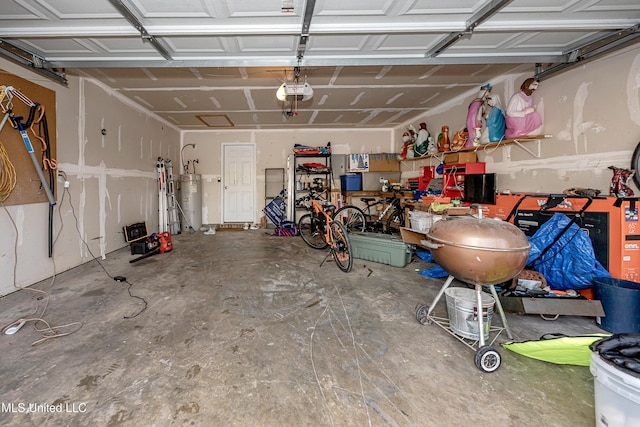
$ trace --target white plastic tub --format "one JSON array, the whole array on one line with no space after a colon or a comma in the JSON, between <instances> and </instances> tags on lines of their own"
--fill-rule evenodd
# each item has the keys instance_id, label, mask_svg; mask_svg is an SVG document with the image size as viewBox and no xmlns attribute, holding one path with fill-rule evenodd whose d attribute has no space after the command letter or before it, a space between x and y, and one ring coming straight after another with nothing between
<instances>
[{"instance_id":1,"label":"white plastic tub","mask_svg":"<svg viewBox=\"0 0 640 427\"><path fill-rule=\"evenodd\" d=\"M422 211L410 211L409 215L410 217L410 221L411 229L416 231L423 232L427 232L433 224L433 215L430 213Z\"/></svg>"},{"instance_id":2,"label":"white plastic tub","mask_svg":"<svg viewBox=\"0 0 640 427\"><path fill-rule=\"evenodd\" d=\"M609 363L594 351L591 356L590 370L594 377L595 413L597 427L633 427L640 426L640 377Z\"/></svg>"}]
</instances>

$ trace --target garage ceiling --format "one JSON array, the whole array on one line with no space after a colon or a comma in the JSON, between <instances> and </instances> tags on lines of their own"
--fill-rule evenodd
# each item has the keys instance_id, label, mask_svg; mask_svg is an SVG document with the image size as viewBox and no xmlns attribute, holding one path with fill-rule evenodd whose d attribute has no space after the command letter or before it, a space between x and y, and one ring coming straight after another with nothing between
<instances>
[{"instance_id":1,"label":"garage ceiling","mask_svg":"<svg viewBox=\"0 0 640 427\"><path fill-rule=\"evenodd\" d=\"M542 77L639 40L640 4L637 0L348 0L3 0L0 4L0 54L63 83L68 75L91 76L182 129L359 128L392 128L463 93L510 73L530 72ZM292 83L297 66L300 84L306 77L314 92L311 100L281 103L274 94L282 82Z\"/></svg>"}]
</instances>

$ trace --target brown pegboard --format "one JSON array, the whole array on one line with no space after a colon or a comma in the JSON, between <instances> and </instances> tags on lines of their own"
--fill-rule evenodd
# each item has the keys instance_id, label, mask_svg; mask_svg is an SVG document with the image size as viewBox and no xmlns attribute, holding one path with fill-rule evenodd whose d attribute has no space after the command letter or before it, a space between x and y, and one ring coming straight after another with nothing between
<instances>
[{"instance_id":1,"label":"brown pegboard","mask_svg":"<svg viewBox=\"0 0 640 427\"><path fill-rule=\"evenodd\" d=\"M6 205L18 205L44 202L48 203L48 199L42 186L37 172L29 155L19 131L12 126L9 120L0 132L0 140L3 144L9 158L16 170L16 185L13 191L4 203ZM51 159L56 159L56 103L55 92L0 69L0 86L11 86L18 90L36 104L43 106L48 129ZM13 98L13 116L23 116L25 123L29 115L29 107L19 99ZM43 145L28 128L27 133L34 149L37 158L42 163ZM56 176L55 169L50 175L49 170L43 170L45 177L55 182ZM42 132L42 126L34 125L33 129L38 132ZM0 112L0 120L4 117L4 113ZM55 187L53 193L55 197Z\"/></svg>"}]
</instances>

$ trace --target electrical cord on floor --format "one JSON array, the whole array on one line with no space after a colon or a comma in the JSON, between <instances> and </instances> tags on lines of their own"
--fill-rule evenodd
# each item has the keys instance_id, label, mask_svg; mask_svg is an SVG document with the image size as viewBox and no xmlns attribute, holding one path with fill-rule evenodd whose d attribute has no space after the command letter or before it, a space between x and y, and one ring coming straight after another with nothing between
<instances>
[{"instance_id":1,"label":"electrical cord on floor","mask_svg":"<svg viewBox=\"0 0 640 427\"><path fill-rule=\"evenodd\" d=\"M26 287L18 286L16 282L17 273L18 251L18 237L19 233L16 223L5 205L1 203L15 231L14 250L13 281L14 288L18 290L23 290L35 293L33 297L35 301L35 308L29 315L35 317L21 318L8 324L0 330L4 333L8 333L9 328L13 327L16 332L23 325L29 322L34 322L33 329L42 334L43 338L37 340L30 345L35 346L51 339L70 335L81 329L83 325L82 322L74 322L57 326L52 326L43 318L48 307L51 296L48 292L30 287ZM54 270L50 286L55 282L56 270L54 259L51 257ZM44 298L44 305L38 315L40 302ZM76 328L67 332L60 332L60 331L72 327ZM45 324L45 328L37 326L41 323ZM62 199L65 197L63 193Z\"/></svg>"},{"instance_id":2,"label":"electrical cord on floor","mask_svg":"<svg viewBox=\"0 0 640 427\"><path fill-rule=\"evenodd\" d=\"M81 233L79 229L78 222L79 222L72 203L71 202L71 195L69 194L69 202L71 208L72 214L75 220L75 226L78 233L79 237L84 244L87 250L92 257L98 264L103 270L108 277L118 282L123 282L128 284L127 290L130 297L141 300L144 305L143 308L136 313L132 315L128 316L123 316L124 319L132 319L138 316L142 313L148 308L148 304L146 300L142 297L132 294L131 289L133 284L127 281L125 277L119 276L112 276L107 270L104 266L99 260L92 252L87 242L83 238ZM68 188L64 188L65 192L70 193L69 192ZM66 182L66 175L65 180Z\"/></svg>"},{"instance_id":3,"label":"electrical cord on floor","mask_svg":"<svg viewBox=\"0 0 640 427\"><path fill-rule=\"evenodd\" d=\"M63 325L53 326L43 318L48 307L51 296L48 292L30 287L26 287L18 286L16 282L17 274L18 250L18 237L19 233L16 223L5 205L0 200L0 204L4 209L15 231L14 250L13 281L13 285L15 289L28 291L34 293L35 307L27 318L21 318L4 326L0 331L2 334L16 333L25 323L34 322L33 327L37 332L41 333L43 337L30 345L34 346L55 338L58 338L70 335L76 332L82 328L83 322L74 322ZM60 228L53 242L54 247L64 227L64 224L61 212L61 207L64 202L65 194L69 194L69 202L75 221L75 227L81 240L93 258L104 271L108 277L114 278L99 261L91 251L87 242L83 239L78 226L78 221L68 188L65 185L58 208L58 212L60 223ZM131 289L133 284L125 280L124 281L128 286L127 290L130 297L143 301L144 307L135 314L128 316L122 316L126 319L131 319L137 317L147 309L148 305L147 301L143 298L132 294ZM50 287L55 283L56 275L55 257L51 257L54 271L49 286ZM67 174L62 170L58 170L58 174L67 182ZM41 312L37 314L40 309L40 301L44 299L44 303ZM62 332L65 328L77 327L69 332ZM44 327L38 326L42 323Z\"/></svg>"},{"instance_id":4,"label":"electrical cord on floor","mask_svg":"<svg viewBox=\"0 0 640 427\"><path fill-rule=\"evenodd\" d=\"M132 315L128 316L123 316L124 319L132 319L138 316L144 312L148 307L148 305L147 301L143 298L138 296L131 293L131 289L133 285L129 282L125 280L124 282L128 284L127 290L131 298L135 298L140 300L144 303L144 307L136 313Z\"/></svg>"}]
</instances>

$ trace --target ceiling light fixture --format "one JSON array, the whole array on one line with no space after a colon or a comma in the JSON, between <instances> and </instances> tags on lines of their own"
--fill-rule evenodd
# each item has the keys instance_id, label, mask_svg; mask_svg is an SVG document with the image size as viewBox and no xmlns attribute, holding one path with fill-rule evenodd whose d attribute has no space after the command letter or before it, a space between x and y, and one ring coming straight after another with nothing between
<instances>
[{"instance_id":1,"label":"ceiling light fixture","mask_svg":"<svg viewBox=\"0 0 640 427\"><path fill-rule=\"evenodd\" d=\"M304 83L300 84L300 65L294 67L294 76L293 81L289 83L285 80L279 87L276 92L276 98L282 103L283 115L287 119L298 114L298 101L307 101L313 97L313 90L307 81L305 75ZM285 108L288 103L288 110Z\"/></svg>"},{"instance_id":2,"label":"ceiling light fixture","mask_svg":"<svg viewBox=\"0 0 640 427\"><path fill-rule=\"evenodd\" d=\"M300 76L301 70L299 65L294 68L294 75L293 80L290 84L286 80L281 84L276 93L276 97L279 101L284 102L291 99L298 101L305 101L311 99L313 95L313 90L307 81L306 75L304 79L304 83L300 84Z\"/></svg>"},{"instance_id":3,"label":"ceiling light fixture","mask_svg":"<svg viewBox=\"0 0 640 427\"><path fill-rule=\"evenodd\" d=\"M282 83L278 89L276 93L276 97L279 101L284 102L289 98L295 98L299 101L306 101L312 98L313 94L313 89L305 79L304 84L299 84L295 82L290 84L286 82Z\"/></svg>"}]
</instances>

